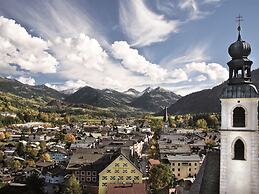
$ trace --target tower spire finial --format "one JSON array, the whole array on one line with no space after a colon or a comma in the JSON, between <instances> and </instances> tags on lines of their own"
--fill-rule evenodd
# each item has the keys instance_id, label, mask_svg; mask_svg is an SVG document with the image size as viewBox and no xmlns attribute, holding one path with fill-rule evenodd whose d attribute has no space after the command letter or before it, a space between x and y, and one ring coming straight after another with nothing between
<instances>
[{"instance_id":1,"label":"tower spire finial","mask_svg":"<svg viewBox=\"0 0 259 194\"><path fill-rule=\"evenodd\" d=\"M236 18L236 20L238 23L238 28L237 26L238 34L238 40L241 41L241 33L240 35L241 27L241 21L243 21L243 17L239 14Z\"/></svg>"}]
</instances>

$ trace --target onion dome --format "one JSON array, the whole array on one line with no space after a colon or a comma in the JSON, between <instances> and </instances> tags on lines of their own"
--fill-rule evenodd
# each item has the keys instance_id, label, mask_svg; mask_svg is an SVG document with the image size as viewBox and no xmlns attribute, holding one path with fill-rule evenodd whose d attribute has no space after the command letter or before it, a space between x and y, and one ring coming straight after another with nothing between
<instances>
[{"instance_id":1,"label":"onion dome","mask_svg":"<svg viewBox=\"0 0 259 194\"><path fill-rule=\"evenodd\" d=\"M228 49L229 55L234 59L238 59L247 58L251 52L251 48L250 44L246 42L241 39L240 31L241 29L239 25L238 30L239 31L238 40L236 42L232 43Z\"/></svg>"}]
</instances>

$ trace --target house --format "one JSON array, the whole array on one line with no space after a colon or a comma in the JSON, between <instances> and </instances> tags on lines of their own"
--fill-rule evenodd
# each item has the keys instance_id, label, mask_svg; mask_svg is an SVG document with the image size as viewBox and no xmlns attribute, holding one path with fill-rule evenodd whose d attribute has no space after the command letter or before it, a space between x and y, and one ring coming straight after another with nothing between
<instances>
[{"instance_id":1,"label":"house","mask_svg":"<svg viewBox=\"0 0 259 194\"><path fill-rule=\"evenodd\" d=\"M63 183L65 179L64 178L66 174L65 169L65 167L61 165L55 165L50 168L44 169L42 173L45 180L45 183L57 184L61 184Z\"/></svg>"},{"instance_id":2,"label":"house","mask_svg":"<svg viewBox=\"0 0 259 194\"><path fill-rule=\"evenodd\" d=\"M178 180L183 179L189 177L196 177L200 167L201 159L199 156L200 155L193 154L191 155L174 155L176 156L171 155L167 156L167 158L171 166L173 173Z\"/></svg>"},{"instance_id":3,"label":"house","mask_svg":"<svg viewBox=\"0 0 259 194\"><path fill-rule=\"evenodd\" d=\"M99 173L99 194L106 194L107 190L109 184L140 184L143 182L142 179L143 175L141 171L126 157L125 158L124 154L120 154L117 158L108 165L103 171Z\"/></svg>"},{"instance_id":4,"label":"house","mask_svg":"<svg viewBox=\"0 0 259 194\"><path fill-rule=\"evenodd\" d=\"M145 184L141 183L142 184L108 184L107 190L106 194L123 194L121 193L128 194L147 194L147 192Z\"/></svg>"},{"instance_id":5,"label":"house","mask_svg":"<svg viewBox=\"0 0 259 194\"><path fill-rule=\"evenodd\" d=\"M64 162L68 161L69 157L68 159L68 154L64 151L60 149L61 150L50 151L49 154L52 160L53 161L57 163Z\"/></svg>"}]
</instances>

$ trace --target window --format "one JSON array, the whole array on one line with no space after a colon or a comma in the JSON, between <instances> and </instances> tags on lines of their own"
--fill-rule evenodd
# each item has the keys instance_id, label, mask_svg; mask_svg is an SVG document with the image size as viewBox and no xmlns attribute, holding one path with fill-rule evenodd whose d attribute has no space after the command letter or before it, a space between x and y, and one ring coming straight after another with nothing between
<instances>
[{"instance_id":1,"label":"window","mask_svg":"<svg viewBox=\"0 0 259 194\"><path fill-rule=\"evenodd\" d=\"M127 170L123 170L123 173L127 173L128 171Z\"/></svg>"},{"instance_id":2,"label":"window","mask_svg":"<svg viewBox=\"0 0 259 194\"><path fill-rule=\"evenodd\" d=\"M172 171L175 171L175 168L173 168Z\"/></svg>"},{"instance_id":3,"label":"window","mask_svg":"<svg viewBox=\"0 0 259 194\"><path fill-rule=\"evenodd\" d=\"M85 181L85 177L81 177L81 181L85 182L83 181Z\"/></svg>"},{"instance_id":4,"label":"window","mask_svg":"<svg viewBox=\"0 0 259 194\"><path fill-rule=\"evenodd\" d=\"M172 163L172 166L175 166L175 163Z\"/></svg>"},{"instance_id":5,"label":"window","mask_svg":"<svg viewBox=\"0 0 259 194\"><path fill-rule=\"evenodd\" d=\"M110 179L111 180L115 180L115 176L111 176Z\"/></svg>"},{"instance_id":6,"label":"window","mask_svg":"<svg viewBox=\"0 0 259 194\"><path fill-rule=\"evenodd\" d=\"M233 127L245 127L245 112L244 108L240 107L236 107L233 112Z\"/></svg>"},{"instance_id":7,"label":"window","mask_svg":"<svg viewBox=\"0 0 259 194\"><path fill-rule=\"evenodd\" d=\"M105 187L107 186L107 183L102 183L102 186Z\"/></svg>"},{"instance_id":8,"label":"window","mask_svg":"<svg viewBox=\"0 0 259 194\"><path fill-rule=\"evenodd\" d=\"M197 163L195 163L195 166L197 166Z\"/></svg>"},{"instance_id":9,"label":"window","mask_svg":"<svg viewBox=\"0 0 259 194\"><path fill-rule=\"evenodd\" d=\"M178 178L180 175L180 173L178 173Z\"/></svg>"},{"instance_id":10,"label":"window","mask_svg":"<svg viewBox=\"0 0 259 194\"><path fill-rule=\"evenodd\" d=\"M242 140L239 139L235 142L234 147L234 160L245 160L244 153L245 149L244 148L244 142L243 144Z\"/></svg>"},{"instance_id":11,"label":"window","mask_svg":"<svg viewBox=\"0 0 259 194\"><path fill-rule=\"evenodd\" d=\"M191 171L191 168L189 168L189 171Z\"/></svg>"},{"instance_id":12,"label":"window","mask_svg":"<svg viewBox=\"0 0 259 194\"><path fill-rule=\"evenodd\" d=\"M107 170L107 173L111 173L111 170Z\"/></svg>"},{"instance_id":13,"label":"window","mask_svg":"<svg viewBox=\"0 0 259 194\"><path fill-rule=\"evenodd\" d=\"M133 170L132 168L131 173L135 173L136 172L134 168Z\"/></svg>"},{"instance_id":14,"label":"window","mask_svg":"<svg viewBox=\"0 0 259 194\"><path fill-rule=\"evenodd\" d=\"M180 166L180 163L178 163L178 166Z\"/></svg>"},{"instance_id":15,"label":"window","mask_svg":"<svg viewBox=\"0 0 259 194\"><path fill-rule=\"evenodd\" d=\"M180 168L178 168L179 173L180 172Z\"/></svg>"},{"instance_id":16,"label":"window","mask_svg":"<svg viewBox=\"0 0 259 194\"><path fill-rule=\"evenodd\" d=\"M125 163L124 162L123 167L127 167L128 165L129 164Z\"/></svg>"},{"instance_id":17,"label":"window","mask_svg":"<svg viewBox=\"0 0 259 194\"><path fill-rule=\"evenodd\" d=\"M139 180L139 176L134 176L134 180Z\"/></svg>"},{"instance_id":18,"label":"window","mask_svg":"<svg viewBox=\"0 0 259 194\"><path fill-rule=\"evenodd\" d=\"M102 180L107 180L107 176L102 176Z\"/></svg>"},{"instance_id":19,"label":"window","mask_svg":"<svg viewBox=\"0 0 259 194\"><path fill-rule=\"evenodd\" d=\"M77 176L79 173L79 171L76 171Z\"/></svg>"},{"instance_id":20,"label":"window","mask_svg":"<svg viewBox=\"0 0 259 194\"><path fill-rule=\"evenodd\" d=\"M118 180L123 180L123 176L118 176Z\"/></svg>"},{"instance_id":21,"label":"window","mask_svg":"<svg viewBox=\"0 0 259 194\"><path fill-rule=\"evenodd\" d=\"M86 171L87 176L91 176L91 171Z\"/></svg>"},{"instance_id":22,"label":"window","mask_svg":"<svg viewBox=\"0 0 259 194\"><path fill-rule=\"evenodd\" d=\"M119 160L123 160L123 157L121 156L120 155Z\"/></svg>"},{"instance_id":23,"label":"window","mask_svg":"<svg viewBox=\"0 0 259 194\"><path fill-rule=\"evenodd\" d=\"M189 163L189 166L191 166L191 163Z\"/></svg>"},{"instance_id":24,"label":"window","mask_svg":"<svg viewBox=\"0 0 259 194\"><path fill-rule=\"evenodd\" d=\"M115 173L119 173L119 170L115 170Z\"/></svg>"},{"instance_id":25,"label":"window","mask_svg":"<svg viewBox=\"0 0 259 194\"><path fill-rule=\"evenodd\" d=\"M96 171L92 171L92 176L96 176Z\"/></svg>"},{"instance_id":26,"label":"window","mask_svg":"<svg viewBox=\"0 0 259 194\"><path fill-rule=\"evenodd\" d=\"M87 177L86 180L87 182L91 182L91 177Z\"/></svg>"},{"instance_id":27,"label":"window","mask_svg":"<svg viewBox=\"0 0 259 194\"><path fill-rule=\"evenodd\" d=\"M130 176L126 176L126 180L131 180L133 178Z\"/></svg>"},{"instance_id":28,"label":"window","mask_svg":"<svg viewBox=\"0 0 259 194\"><path fill-rule=\"evenodd\" d=\"M115 163L115 167L119 167L119 163Z\"/></svg>"},{"instance_id":29,"label":"window","mask_svg":"<svg viewBox=\"0 0 259 194\"><path fill-rule=\"evenodd\" d=\"M81 175L85 175L85 171L81 171Z\"/></svg>"},{"instance_id":30,"label":"window","mask_svg":"<svg viewBox=\"0 0 259 194\"><path fill-rule=\"evenodd\" d=\"M93 177L92 180L92 182L96 182L96 177ZM90 182L90 181L89 180L89 182Z\"/></svg>"}]
</instances>

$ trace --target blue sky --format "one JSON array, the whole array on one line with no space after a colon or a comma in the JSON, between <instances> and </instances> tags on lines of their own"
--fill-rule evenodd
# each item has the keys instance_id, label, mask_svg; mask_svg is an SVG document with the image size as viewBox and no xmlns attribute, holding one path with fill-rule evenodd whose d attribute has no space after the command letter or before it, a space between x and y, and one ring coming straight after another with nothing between
<instances>
[{"instance_id":1,"label":"blue sky","mask_svg":"<svg viewBox=\"0 0 259 194\"><path fill-rule=\"evenodd\" d=\"M17 79L22 82L33 85L38 84L44 84L58 90L75 89L87 85L98 88L110 88L122 91L132 87L141 90L149 86L154 87L160 86L171 90L183 95L206 88L211 88L227 79L228 73L226 64L230 59L227 52L228 46L237 39L237 34L235 17L240 14L245 18L242 24L242 37L252 45L252 52L250 57L254 62L253 68L258 68L259 39L258 35L259 23L255 21L259 16L259 1L253 0L120 0L0 0L0 75Z\"/></svg>"}]
</instances>

